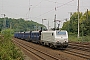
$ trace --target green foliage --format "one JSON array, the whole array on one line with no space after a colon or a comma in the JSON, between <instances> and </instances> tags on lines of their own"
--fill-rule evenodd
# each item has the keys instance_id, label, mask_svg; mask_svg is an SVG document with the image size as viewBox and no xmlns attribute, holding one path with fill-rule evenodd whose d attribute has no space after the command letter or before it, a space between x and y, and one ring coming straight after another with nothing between
<instances>
[{"instance_id":1,"label":"green foliage","mask_svg":"<svg viewBox=\"0 0 90 60\"><path fill-rule=\"evenodd\" d=\"M80 26L79 29L80 29L80 35L81 37L79 39L77 39L78 41L82 41L82 37L85 41L89 41L90 40L90 38L88 39L88 37L87 36L90 36L90 11L86 11L83 15L82 12L79 13L79 21L80 21L79 25ZM69 33L74 33L75 35L70 35L70 37L72 37L71 39L76 39L74 38L76 34L77 35L78 34L77 32L78 32L78 12L73 13L72 16L70 17L70 20L64 23L62 29L67 30ZM73 37L74 36L74 37ZM77 38L77 37L76 38ZM86 37L86 38L85 38Z\"/></svg>"},{"instance_id":2,"label":"green foliage","mask_svg":"<svg viewBox=\"0 0 90 60\"><path fill-rule=\"evenodd\" d=\"M76 12L70 17L70 21L65 22L62 28L63 29L67 30L69 33L69 31L73 33L77 33L78 23L78 13ZM79 19L82 15L82 13L79 13L80 16Z\"/></svg>"},{"instance_id":3,"label":"green foliage","mask_svg":"<svg viewBox=\"0 0 90 60\"><path fill-rule=\"evenodd\" d=\"M41 26L42 27L45 28L43 27L47 28L43 25L38 23L31 20L32 21L26 21L23 19L22 18L18 19L6 18L5 17L6 21L6 28L10 28L14 30L15 31L25 31L36 30L37 27L39 31ZM5 28L3 26L4 18L0 18L0 29L3 30Z\"/></svg>"},{"instance_id":4,"label":"green foliage","mask_svg":"<svg viewBox=\"0 0 90 60\"><path fill-rule=\"evenodd\" d=\"M23 56L22 55L22 54L19 49L18 50L12 42L12 38L11 31L10 29L5 29L7 30L3 30L2 33L1 35L0 33L0 60L24 60Z\"/></svg>"},{"instance_id":5,"label":"green foliage","mask_svg":"<svg viewBox=\"0 0 90 60\"><path fill-rule=\"evenodd\" d=\"M62 30L67 30L69 33L69 27L70 21L68 21L64 23Z\"/></svg>"}]
</instances>

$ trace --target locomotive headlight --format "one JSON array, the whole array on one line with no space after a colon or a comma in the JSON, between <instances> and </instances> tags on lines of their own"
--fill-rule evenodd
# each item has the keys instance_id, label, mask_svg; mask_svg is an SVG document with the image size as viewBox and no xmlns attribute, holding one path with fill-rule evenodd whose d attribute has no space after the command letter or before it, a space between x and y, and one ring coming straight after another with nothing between
<instances>
[{"instance_id":1,"label":"locomotive headlight","mask_svg":"<svg viewBox=\"0 0 90 60\"><path fill-rule=\"evenodd\" d=\"M55 42L60 41L57 39L55 39Z\"/></svg>"},{"instance_id":2,"label":"locomotive headlight","mask_svg":"<svg viewBox=\"0 0 90 60\"><path fill-rule=\"evenodd\" d=\"M59 43L59 41L56 41L56 43Z\"/></svg>"},{"instance_id":3,"label":"locomotive headlight","mask_svg":"<svg viewBox=\"0 0 90 60\"><path fill-rule=\"evenodd\" d=\"M58 40L57 42L59 42Z\"/></svg>"}]
</instances>

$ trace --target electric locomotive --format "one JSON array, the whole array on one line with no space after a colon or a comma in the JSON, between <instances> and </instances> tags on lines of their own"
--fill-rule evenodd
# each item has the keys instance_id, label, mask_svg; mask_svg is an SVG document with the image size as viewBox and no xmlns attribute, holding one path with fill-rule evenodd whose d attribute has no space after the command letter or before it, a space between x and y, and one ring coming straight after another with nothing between
<instances>
[{"instance_id":1,"label":"electric locomotive","mask_svg":"<svg viewBox=\"0 0 90 60\"><path fill-rule=\"evenodd\" d=\"M42 28L40 31L36 31L24 32L16 32L14 36L14 37L22 39L29 41L30 41L44 45L48 45L49 47L56 48L66 48L68 45L68 32L66 31L55 30L53 31L42 31Z\"/></svg>"}]
</instances>

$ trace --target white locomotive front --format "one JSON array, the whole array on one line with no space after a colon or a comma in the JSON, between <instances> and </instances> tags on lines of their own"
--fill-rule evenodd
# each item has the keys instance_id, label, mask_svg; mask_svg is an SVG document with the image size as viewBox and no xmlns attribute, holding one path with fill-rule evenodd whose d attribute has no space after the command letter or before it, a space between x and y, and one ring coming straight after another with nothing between
<instances>
[{"instance_id":1,"label":"white locomotive front","mask_svg":"<svg viewBox=\"0 0 90 60\"><path fill-rule=\"evenodd\" d=\"M54 31L42 31L41 34L41 42L43 45L47 45L54 48L66 48L68 45L68 35L67 31L61 31L58 30Z\"/></svg>"}]
</instances>

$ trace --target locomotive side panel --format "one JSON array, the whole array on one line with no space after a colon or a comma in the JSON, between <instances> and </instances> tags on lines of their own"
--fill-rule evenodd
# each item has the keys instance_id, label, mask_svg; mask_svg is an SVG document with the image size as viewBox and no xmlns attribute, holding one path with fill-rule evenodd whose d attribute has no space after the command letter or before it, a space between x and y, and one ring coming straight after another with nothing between
<instances>
[{"instance_id":1,"label":"locomotive side panel","mask_svg":"<svg viewBox=\"0 0 90 60\"><path fill-rule=\"evenodd\" d=\"M42 31L41 34L41 43L42 41L44 45L50 45L51 42L52 44L55 40L55 35L54 31Z\"/></svg>"}]
</instances>

